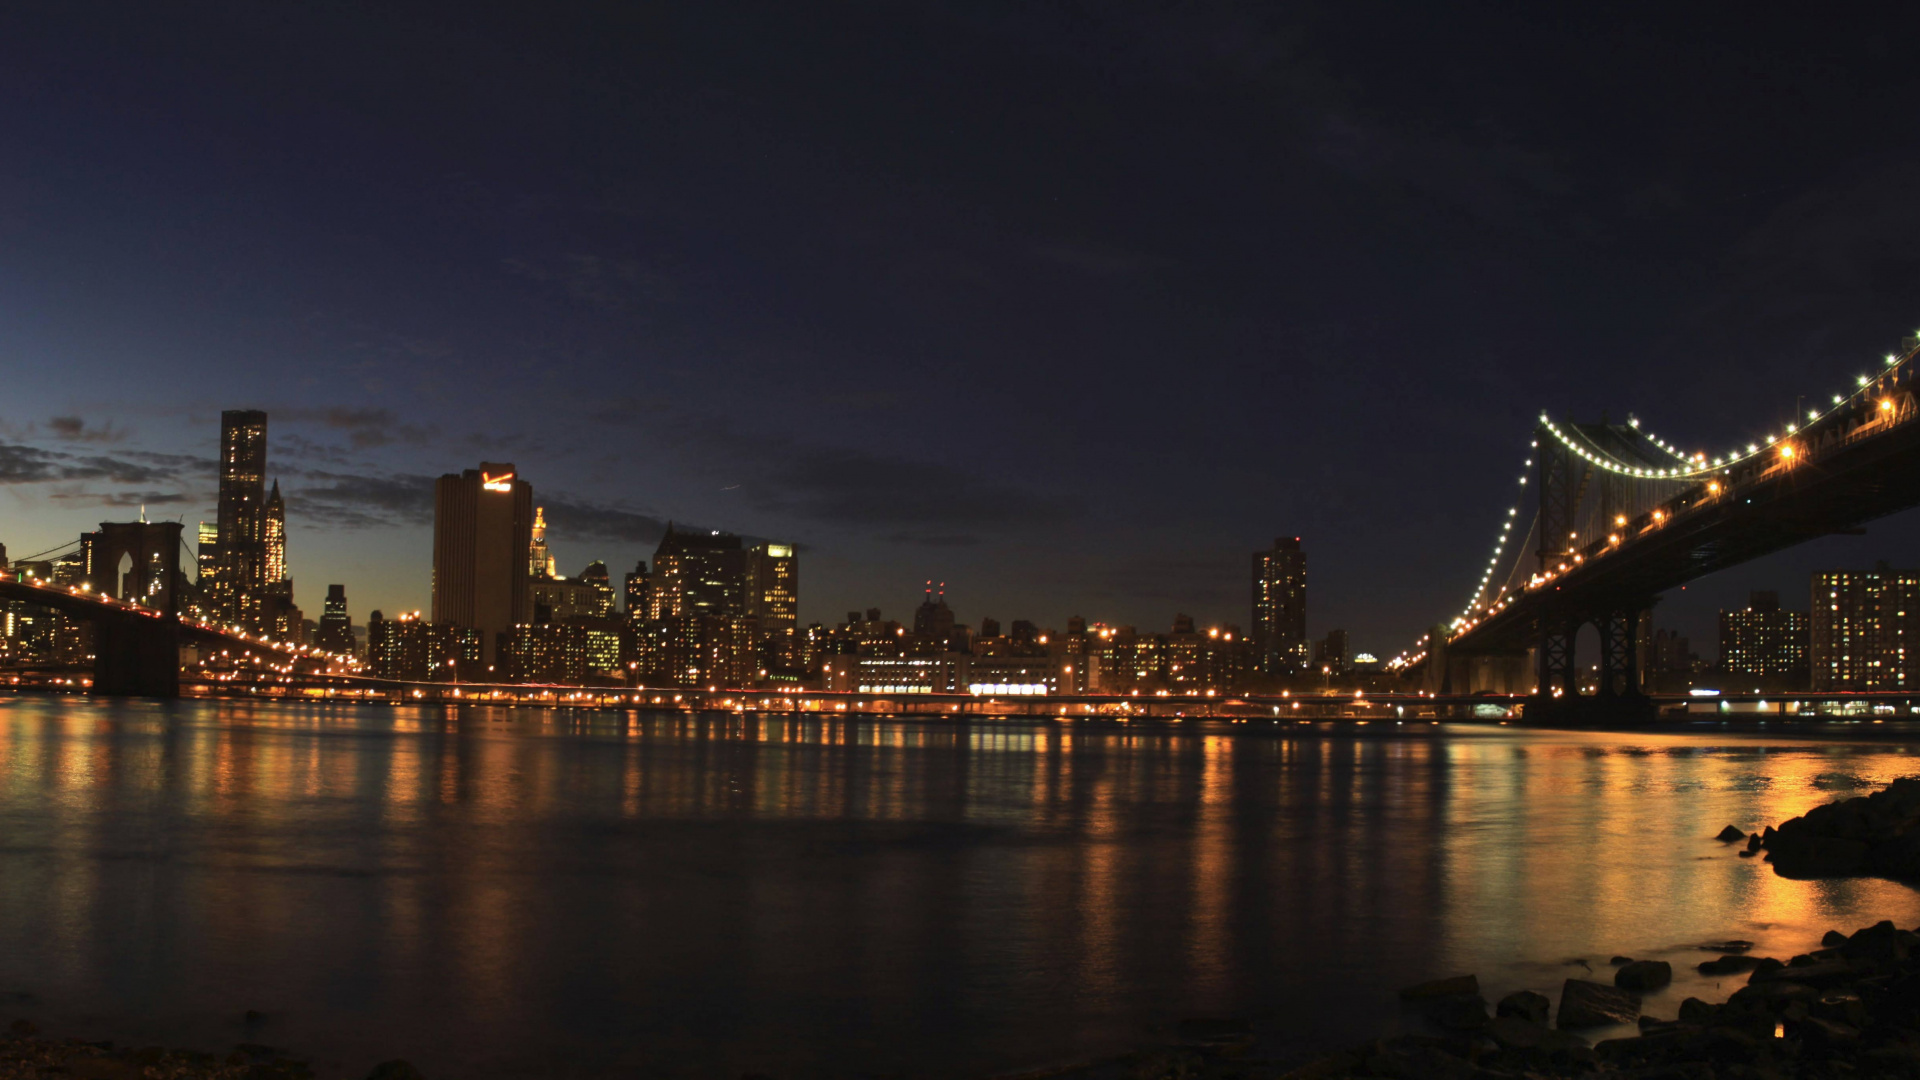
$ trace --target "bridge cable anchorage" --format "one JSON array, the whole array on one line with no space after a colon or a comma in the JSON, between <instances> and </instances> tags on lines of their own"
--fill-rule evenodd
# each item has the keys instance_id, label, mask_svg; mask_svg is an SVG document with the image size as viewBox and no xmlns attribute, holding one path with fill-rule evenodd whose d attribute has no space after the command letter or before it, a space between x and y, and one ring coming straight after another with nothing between
<instances>
[{"instance_id":1,"label":"bridge cable anchorage","mask_svg":"<svg viewBox=\"0 0 1920 1080\"><path fill-rule=\"evenodd\" d=\"M1532 450L1543 462L1541 480L1556 479L1561 490L1551 493L1536 485L1537 511L1521 545L1506 549L1521 506L1510 509L1481 580L1463 612L1449 624L1448 639L1459 636L1506 607L1512 595L1537 588L1665 523L1674 513L1779 469L1819 456L1822 450L1871 430L1920 417L1920 408L1911 389L1912 362L1920 353L1920 331L1901 343L1902 352L1886 354L1882 371L1856 376L1854 387L1831 396L1835 406L1824 413L1815 409L1759 439L1711 457L1704 451L1689 452L1643 428L1638 417L1630 416L1626 425L1558 423L1542 411ZM1407 668L1424 660L1433 645L1428 634L1387 664L1389 668ZM1537 533L1541 568L1515 589L1523 555ZM1511 553L1513 568L1498 587L1494 586L1503 555ZM1561 458L1557 475L1543 467L1548 456ZM1560 502L1551 522L1547 511L1550 494Z\"/></svg>"}]
</instances>

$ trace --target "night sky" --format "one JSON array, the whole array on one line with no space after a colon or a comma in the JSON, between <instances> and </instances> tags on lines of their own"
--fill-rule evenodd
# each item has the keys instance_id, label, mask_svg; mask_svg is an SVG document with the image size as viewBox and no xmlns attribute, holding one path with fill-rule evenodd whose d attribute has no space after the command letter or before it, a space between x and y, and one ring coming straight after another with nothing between
<instances>
[{"instance_id":1,"label":"night sky","mask_svg":"<svg viewBox=\"0 0 1920 1080\"><path fill-rule=\"evenodd\" d=\"M651 553L666 520L801 544L803 621L837 622L855 606L907 618L925 579L944 580L960 619L1105 620L1164 630L1176 612L1246 624L1248 553L1279 535L1302 535L1310 560L1310 632L1348 627L1358 648L1393 653L1472 593L1542 408L1580 420L1635 416L1685 446L1716 450L1777 428L1803 396L1843 387L1920 326L1920 91L1912 59L1920 26L1727 4L1577 11L1542 5L1187 5L1100 2L1079 5L699 3L381 10L372 5L16 5L0 16L0 540L16 558L63 543L101 519L212 519L219 410L268 409L272 468L287 495L295 598L315 617L328 582L346 582L354 614L428 606L432 477L489 460L515 461L547 511L562 572L604 558L617 576ZM1811 567L1920 564L1920 522L1911 514L1699 583L1658 610L1708 651L1714 607L1768 587L1803 607Z\"/></svg>"}]
</instances>

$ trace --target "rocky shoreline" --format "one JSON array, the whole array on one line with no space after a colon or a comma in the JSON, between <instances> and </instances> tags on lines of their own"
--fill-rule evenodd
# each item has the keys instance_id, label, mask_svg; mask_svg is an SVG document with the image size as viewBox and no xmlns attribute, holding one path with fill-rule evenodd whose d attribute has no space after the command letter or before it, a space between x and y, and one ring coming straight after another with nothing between
<instances>
[{"instance_id":1,"label":"rocky shoreline","mask_svg":"<svg viewBox=\"0 0 1920 1080\"><path fill-rule=\"evenodd\" d=\"M16 1020L0 1037L0 1080L43 1080L52 1076L77 1080L310 1080L315 1075L307 1062L291 1058L284 1050L260 1044L240 1044L225 1055L157 1047L117 1047L114 1043L45 1038L30 1021ZM367 1080L424 1080L410 1063L397 1060L377 1065Z\"/></svg>"}]
</instances>

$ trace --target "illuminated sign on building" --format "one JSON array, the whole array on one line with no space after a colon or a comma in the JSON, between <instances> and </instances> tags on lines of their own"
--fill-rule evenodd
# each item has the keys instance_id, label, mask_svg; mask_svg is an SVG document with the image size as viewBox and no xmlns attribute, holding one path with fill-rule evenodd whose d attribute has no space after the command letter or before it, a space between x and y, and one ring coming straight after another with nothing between
<instances>
[{"instance_id":1,"label":"illuminated sign on building","mask_svg":"<svg viewBox=\"0 0 1920 1080\"><path fill-rule=\"evenodd\" d=\"M496 492L511 492L515 475L512 471L497 476L483 471L481 475L483 489Z\"/></svg>"}]
</instances>

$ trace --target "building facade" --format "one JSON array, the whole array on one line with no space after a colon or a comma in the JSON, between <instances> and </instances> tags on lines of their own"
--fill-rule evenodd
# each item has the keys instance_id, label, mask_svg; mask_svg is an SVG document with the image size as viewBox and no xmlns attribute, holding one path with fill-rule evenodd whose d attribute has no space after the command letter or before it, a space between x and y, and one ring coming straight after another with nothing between
<instances>
[{"instance_id":1,"label":"building facade","mask_svg":"<svg viewBox=\"0 0 1920 1080\"><path fill-rule=\"evenodd\" d=\"M336 653L349 654L357 652L357 646L352 629L344 584L329 584L315 645L323 650Z\"/></svg>"},{"instance_id":2,"label":"building facade","mask_svg":"<svg viewBox=\"0 0 1920 1080\"><path fill-rule=\"evenodd\" d=\"M1306 627L1306 560L1299 537L1276 538L1270 550L1255 552L1252 557L1252 638L1258 669L1265 675L1277 675L1299 670L1307 664L1309 648Z\"/></svg>"},{"instance_id":3,"label":"building facade","mask_svg":"<svg viewBox=\"0 0 1920 1080\"><path fill-rule=\"evenodd\" d=\"M1813 690L1906 690L1917 684L1912 655L1913 632L1920 629L1920 572L1894 569L1882 561L1870 572L1839 571L1819 572L1813 575L1809 649Z\"/></svg>"},{"instance_id":4,"label":"building facade","mask_svg":"<svg viewBox=\"0 0 1920 1080\"><path fill-rule=\"evenodd\" d=\"M256 632L263 629L262 599L267 577L265 482L267 458L267 413L255 410L230 410L222 412L220 466L216 529L216 547L210 564L214 571L212 581L202 581L213 615L220 623Z\"/></svg>"},{"instance_id":5,"label":"building facade","mask_svg":"<svg viewBox=\"0 0 1920 1080\"><path fill-rule=\"evenodd\" d=\"M1745 610L1719 612L1719 638L1722 672L1735 679L1751 679L1765 684L1766 689L1798 689L1806 686L1809 672L1810 621L1808 612L1782 609L1776 591L1754 591Z\"/></svg>"},{"instance_id":6,"label":"building facade","mask_svg":"<svg viewBox=\"0 0 1920 1080\"><path fill-rule=\"evenodd\" d=\"M432 622L480 630L485 663L495 664L500 640L518 625L531 622L529 558L533 517L532 489L511 463L482 463L479 469L444 475L437 481L432 592Z\"/></svg>"}]
</instances>

